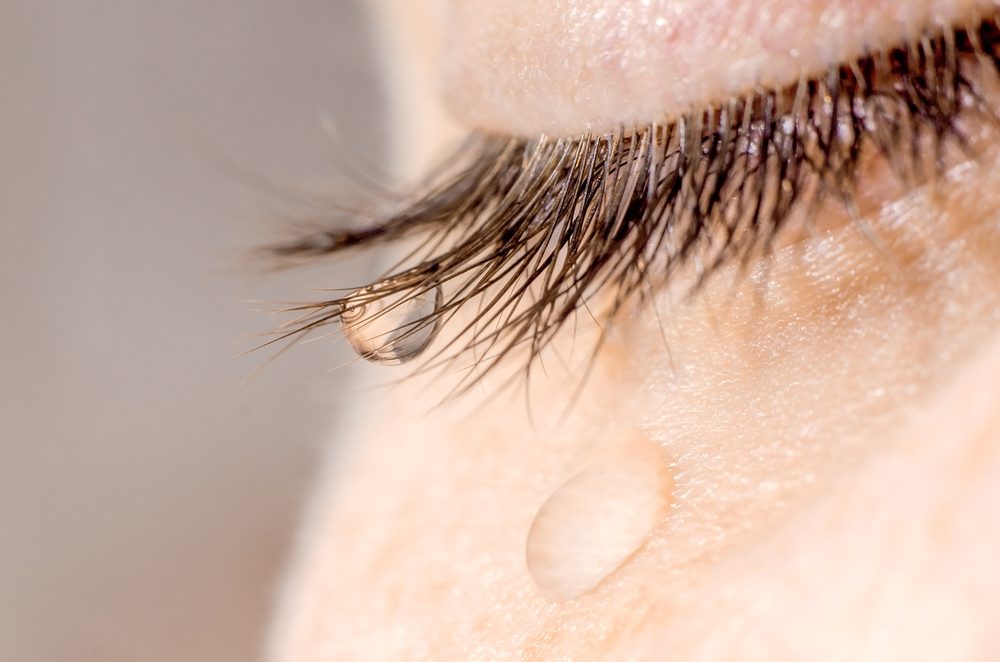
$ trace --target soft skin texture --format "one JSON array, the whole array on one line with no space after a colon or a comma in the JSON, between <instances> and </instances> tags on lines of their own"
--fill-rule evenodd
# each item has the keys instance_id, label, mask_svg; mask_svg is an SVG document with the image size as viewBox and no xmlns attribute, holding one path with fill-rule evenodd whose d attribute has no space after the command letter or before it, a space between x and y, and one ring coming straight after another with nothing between
<instances>
[{"instance_id":1,"label":"soft skin texture","mask_svg":"<svg viewBox=\"0 0 1000 662\"><path fill-rule=\"evenodd\" d=\"M469 126L529 136L542 132L560 136L614 130L622 125L651 123L749 91L758 85L771 89L796 83L801 71L816 72L858 56L867 49L899 43L934 23L950 24L975 12L996 9L996 0L568 0L448 0L443 86L451 110Z\"/></svg>"},{"instance_id":2,"label":"soft skin texture","mask_svg":"<svg viewBox=\"0 0 1000 662\"><path fill-rule=\"evenodd\" d=\"M452 383L416 380L374 396L358 443L335 457L313 502L272 637L273 662L422 659L931 660L995 660L1000 639L1000 380L1000 142L994 130L970 125L982 154L975 163L953 155L950 169L935 185L904 192L877 163L866 169L860 209L875 241L830 207L812 219L813 235L790 235L772 259L744 279L724 272L692 301L680 283L618 325L575 407L563 415L580 377L578 362L563 370L553 354L531 384L530 415L522 393L471 396L427 413ZM659 445L673 481L668 510L636 552L590 592L569 600L555 598L536 587L526 566L526 541L533 519L550 495L597 458L614 458L638 437ZM584 324L575 340L578 347L594 335ZM572 337L558 349L568 357Z\"/></svg>"}]
</instances>

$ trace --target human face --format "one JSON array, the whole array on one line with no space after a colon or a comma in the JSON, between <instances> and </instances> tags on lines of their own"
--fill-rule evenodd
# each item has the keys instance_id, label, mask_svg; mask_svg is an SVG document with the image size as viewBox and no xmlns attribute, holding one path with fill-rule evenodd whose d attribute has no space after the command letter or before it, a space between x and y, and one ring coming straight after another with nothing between
<instances>
[{"instance_id":1,"label":"human face","mask_svg":"<svg viewBox=\"0 0 1000 662\"><path fill-rule=\"evenodd\" d=\"M356 446L331 475L315 501L274 640L274 660L369 659L993 659L999 649L1000 575L993 566L1000 553L1000 370L1000 141L988 120L963 119L977 156L950 152L943 171L922 186L902 186L887 163L874 159L861 166L854 212L824 203L747 270L730 263L695 294L672 282L617 320L580 392L581 366L569 359L581 335L562 335L527 394L469 397L429 411L453 384L415 379L369 401ZM935 25L959 25L998 10L993 2L858 2L829 0L493 2L447 2L430 42L414 47L440 51L444 94L452 114L472 127L526 136L542 132L566 135L658 120L758 87L792 84L808 72L913 38ZM413 6L401 2L382 14L403 27ZM995 82L983 81L984 93L997 108Z\"/></svg>"}]
</instances>

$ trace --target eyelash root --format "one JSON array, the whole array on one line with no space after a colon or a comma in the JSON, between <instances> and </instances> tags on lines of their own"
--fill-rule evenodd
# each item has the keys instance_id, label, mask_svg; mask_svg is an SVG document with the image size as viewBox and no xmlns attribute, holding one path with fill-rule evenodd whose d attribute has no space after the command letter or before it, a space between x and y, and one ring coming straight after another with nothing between
<instances>
[{"instance_id":1,"label":"eyelash root","mask_svg":"<svg viewBox=\"0 0 1000 662\"><path fill-rule=\"evenodd\" d=\"M722 267L764 256L794 213L829 198L850 206L860 162L870 150L887 161L906 185L920 183L928 159L935 170L943 167L943 148L948 142L969 150L959 119L970 110L995 121L996 115L976 79L1000 71L998 15L970 26L928 33L902 47L875 52L779 91L758 90L697 113L610 134L526 139L476 133L404 209L359 230L336 227L267 249L270 257L295 262L404 241L410 247L405 257L382 277L350 294L290 308L299 316L282 327L270 343L300 338L338 322L357 351L370 360L398 364L427 354L426 368L445 367L462 355L473 355L473 366L455 388L464 390L516 353L529 368L557 334L583 310L601 322L599 348L607 329L629 306L647 299L684 267L694 268L697 289ZM442 326L451 329L433 352L427 352Z\"/></svg>"}]
</instances>

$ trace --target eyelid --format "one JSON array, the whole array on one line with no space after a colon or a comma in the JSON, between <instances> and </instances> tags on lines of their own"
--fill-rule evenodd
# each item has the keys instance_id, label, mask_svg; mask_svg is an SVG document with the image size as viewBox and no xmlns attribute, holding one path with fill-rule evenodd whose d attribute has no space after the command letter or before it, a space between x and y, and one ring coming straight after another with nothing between
<instances>
[{"instance_id":1,"label":"eyelid","mask_svg":"<svg viewBox=\"0 0 1000 662\"><path fill-rule=\"evenodd\" d=\"M386 334L386 346L379 348L377 338L364 338L365 358L394 353L389 342L413 346L419 338L434 338L440 325L458 320L422 370L439 368L470 350L476 360L457 388L467 389L520 349L530 365L563 327L583 311L599 316L603 332L627 306L644 301L691 265L696 290L723 267L736 262L746 269L753 259L764 256L797 211L809 224L816 204L829 199L856 213L858 169L874 155L894 168L903 184L918 185L943 170L946 144L972 149L963 125L967 116L998 120L994 99L983 96L979 82L996 82L1000 63L1000 14L957 32L947 28L899 47L832 68L827 73L782 91L760 91L717 108L686 114L674 122L570 139L523 139L478 133L405 210L362 230L332 229L270 249L280 258L311 258L413 238L418 245L382 279L352 294L294 308L299 317L280 331L275 341L303 336L345 317L353 320L346 333L383 326L380 318L405 312L398 307L420 299L439 303ZM381 311L355 324L367 309Z\"/></svg>"},{"instance_id":2,"label":"eyelid","mask_svg":"<svg viewBox=\"0 0 1000 662\"><path fill-rule=\"evenodd\" d=\"M730 0L654 0L650 1L580 0L571 4L535 1L453 0L449 2L448 47L444 59L444 94L451 112L467 126L524 136L539 134L569 136L587 130L599 133L621 126L642 125L749 92L756 88L776 89L792 84L804 74L812 74L878 49L909 41L931 26L956 24L996 10L997 0L759 0L735 3Z\"/></svg>"}]
</instances>

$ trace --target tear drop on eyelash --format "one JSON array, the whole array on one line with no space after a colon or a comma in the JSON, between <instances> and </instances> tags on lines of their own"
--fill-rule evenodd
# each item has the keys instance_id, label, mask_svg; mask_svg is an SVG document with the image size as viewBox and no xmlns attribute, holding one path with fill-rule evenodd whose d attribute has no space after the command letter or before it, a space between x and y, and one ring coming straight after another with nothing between
<instances>
[{"instance_id":1,"label":"tear drop on eyelash","mask_svg":"<svg viewBox=\"0 0 1000 662\"><path fill-rule=\"evenodd\" d=\"M419 357L431 344L439 329L440 321L434 314L441 308L443 294L439 285L421 293L404 292L394 295L373 297L373 291L370 287L358 290L347 298L348 302L340 318L343 334L355 352L368 361L384 365L399 365Z\"/></svg>"},{"instance_id":2,"label":"tear drop on eyelash","mask_svg":"<svg viewBox=\"0 0 1000 662\"><path fill-rule=\"evenodd\" d=\"M538 587L551 598L562 601L578 597L595 588L633 556L663 519L671 497L674 483L659 446L644 439L638 443L615 445L611 455L592 463L567 481L546 500L537 513L528 534L526 546L527 569Z\"/></svg>"}]
</instances>

